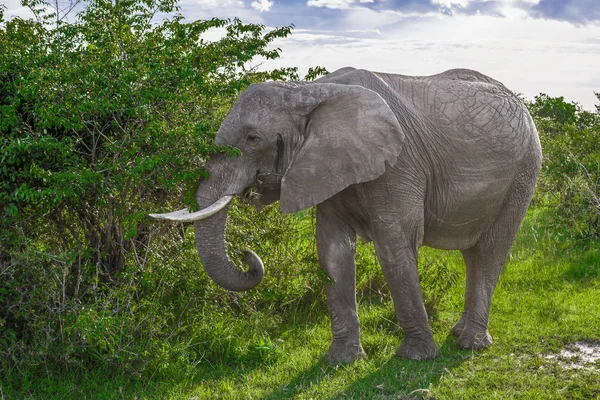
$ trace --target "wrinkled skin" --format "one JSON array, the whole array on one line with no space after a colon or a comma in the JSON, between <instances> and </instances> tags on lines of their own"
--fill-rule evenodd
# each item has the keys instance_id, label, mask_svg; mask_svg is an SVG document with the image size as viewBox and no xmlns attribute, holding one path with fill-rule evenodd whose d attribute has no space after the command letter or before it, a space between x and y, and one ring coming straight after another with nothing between
<instances>
[{"instance_id":1,"label":"wrinkled skin","mask_svg":"<svg viewBox=\"0 0 600 400\"><path fill-rule=\"evenodd\" d=\"M241 96L221 126L215 144L237 146L242 152L242 157L215 156L209 163L210 178L199 185L198 206L206 207L225 195L240 195L251 187L260 193L257 204L268 204L279 199L282 212L293 212L317 205L317 245L320 264L333 283L325 287L334 341L325 356L332 363L349 362L365 355L360 342L355 289L355 252L357 235L365 242L372 240L392 296L399 324L404 330L404 339L396 355L415 360L434 358L438 351L428 324L417 273L417 251L420 246L461 250L466 264L467 276L464 313L452 330L461 348L478 349L492 344L487 323L493 291L531 198L541 163L541 150L534 124L521 102L499 82L472 70L453 70L429 77L400 76L345 68L310 83L263 83L251 85ZM226 255L224 237L227 208L208 218L195 223L198 251L208 273L217 283L231 290L249 290L263 277L260 259L249 251L243 259L251 268L246 273L233 267Z\"/></svg>"}]
</instances>

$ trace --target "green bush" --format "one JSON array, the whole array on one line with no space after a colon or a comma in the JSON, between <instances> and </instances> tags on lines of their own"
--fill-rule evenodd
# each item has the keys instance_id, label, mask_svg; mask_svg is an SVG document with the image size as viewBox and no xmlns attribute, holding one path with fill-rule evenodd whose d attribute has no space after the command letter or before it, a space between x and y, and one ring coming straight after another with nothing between
<instances>
[{"instance_id":1,"label":"green bush","mask_svg":"<svg viewBox=\"0 0 600 400\"><path fill-rule=\"evenodd\" d=\"M28 1L36 19L4 21L0 10L0 252L0 375L26 375L42 371L103 365L116 366L135 374L172 362L171 357L192 340L191 326L200 313L215 309L216 292L200 269L195 250L181 251L190 244L182 227L155 223L146 213L174 205L194 203L194 192L208 155L221 150L211 144L220 122L241 91L251 83L271 79L298 79L294 67L262 72L249 65L256 57L271 59L279 56L279 50L269 48L272 41L290 34L292 26L267 31L265 26L218 19L185 23L172 1L92 1L70 23L62 16L46 11L42 1ZM223 37L210 42L202 37L210 29L222 29ZM170 17L154 24L157 13L170 13ZM318 68L308 71L313 78L324 71Z\"/></svg>"},{"instance_id":2,"label":"green bush","mask_svg":"<svg viewBox=\"0 0 600 400\"><path fill-rule=\"evenodd\" d=\"M528 106L538 129L544 155L543 165L534 200L536 204L543 204L558 208L559 212L556 224L578 240L583 241L600 239L600 146L600 105L594 113L582 110L575 104L566 103L562 97L553 98L541 93ZM600 101L600 94L596 95Z\"/></svg>"},{"instance_id":3,"label":"green bush","mask_svg":"<svg viewBox=\"0 0 600 400\"><path fill-rule=\"evenodd\" d=\"M291 26L264 32L264 26L216 19L184 23L178 14L156 25L150 23L157 13L174 10L171 1L129 1L116 3L98 0L90 2L73 23L56 22L42 9L34 8L37 20L14 19L3 23L0 32L0 132L0 206L6 216L1 223L3 248L19 246L24 238L46 243L48 247L64 251L74 246L85 250L85 260L101 267L103 280L111 280L125 268L127 254L147 248L149 241L149 211L173 202L193 204L196 182L204 175L203 166L207 156L218 150L211 144L221 120L242 89L256 81L297 77L293 68L261 73L245 65L255 57L274 58L280 53L266 48L274 39L288 36ZM205 32L217 28L225 29L225 37L215 42L207 42L202 37ZM5 259L9 250L3 249Z\"/></svg>"}]
</instances>

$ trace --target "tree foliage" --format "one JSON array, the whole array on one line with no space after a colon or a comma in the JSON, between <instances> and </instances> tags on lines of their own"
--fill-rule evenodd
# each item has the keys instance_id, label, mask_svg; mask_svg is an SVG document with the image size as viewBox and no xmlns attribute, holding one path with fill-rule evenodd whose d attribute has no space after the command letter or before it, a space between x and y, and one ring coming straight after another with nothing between
<instances>
[{"instance_id":1,"label":"tree foliage","mask_svg":"<svg viewBox=\"0 0 600 400\"><path fill-rule=\"evenodd\" d=\"M73 23L56 20L37 3L31 4L38 20L15 19L3 23L0 33L0 141L0 206L6 217L2 219L3 243L10 245L25 237L33 241L46 234L46 243L59 251L76 248L90 250L84 257L100 267L108 280L124 269L126 253L144 249L149 239L147 212L173 202L192 204L195 184L202 175L204 161L215 149L211 143L220 121L241 90L254 81L297 77L294 68L260 72L247 64L257 57L272 59L279 55L279 49L269 49L270 42L290 34L292 26L265 32L265 26L216 19L186 23L178 14L157 24L152 23L157 13L172 11L174 4L168 1L96 1L90 2ZM224 36L216 41L207 41L202 36L210 29L224 29Z\"/></svg>"},{"instance_id":2,"label":"tree foliage","mask_svg":"<svg viewBox=\"0 0 600 400\"><path fill-rule=\"evenodd\" d=\"M537 200L549 202L560 209L560 224L579 239L600 239L600 146L600 105L596 106L596 112L585 111L575 103L567 103L563 97L553 98L545 94L540 94L528 106L538 129L544 154L543 167L538 185ZM600 102L600 94L596 95Z\"/></svg>"}]
</instances>

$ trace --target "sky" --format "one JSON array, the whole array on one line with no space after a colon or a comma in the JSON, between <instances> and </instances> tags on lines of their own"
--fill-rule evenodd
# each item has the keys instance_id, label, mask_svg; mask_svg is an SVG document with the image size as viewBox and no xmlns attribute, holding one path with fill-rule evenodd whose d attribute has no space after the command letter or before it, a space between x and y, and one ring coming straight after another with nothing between
<instances>
[{"instance_id":1,"label":"sky","mask_svg":"<svg viewBox=\"0 0 600 400\"><path fill-rule=\"evenodd\" d=\"M431 75L453 68L470 68L490 76L504 83L508 88L530 100L542 92L554 97L563 96L568 101L578 102L584 109L593 110L598 103L593 91L600 92L600 0L182 0L179 4L186 20L239 17L243 22L261 23L268 27L278 27L294 24L295 28L292 35L275 43L282 51L281 58L260 64L259 68L266 69L284 66L297 66L302 74L311 66L320 66L332 71L345 66L406 75ZM17 0L0 0L6 6L5 17L28 15Z\"/></svg>"}]
</instances>

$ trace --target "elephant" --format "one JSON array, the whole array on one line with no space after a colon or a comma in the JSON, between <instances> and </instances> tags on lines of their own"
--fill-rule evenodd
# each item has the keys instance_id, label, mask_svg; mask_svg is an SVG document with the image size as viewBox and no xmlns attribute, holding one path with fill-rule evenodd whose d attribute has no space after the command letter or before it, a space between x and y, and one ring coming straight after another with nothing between
<instances>
[{"instance_id":1,"label":"elephant","mask_svg":"<svg viewBox=\"0 0 600 400\"><path fill-rule=\"evenodd\" d=\"M396 317L405 335L395 355L412 360L433 359L438 353L424 305L417 269L418 249L422 246L461 251L466 265L466 285L463 314L451 330L461 349L479 349L492 345L488 324L492 295L532 196L541 166L541 144L531 117L522 102L500 82L474 70L454 69L432 76L405 76L345 67L311 82L256 82L243 91L222 123L213 143L238 148L242 155L215 154L205 165L210 177L200 182L197 192L198 212L182 210L164 214L150 214L157 219L194 222L197 251L207 273L216 284L233 291L246 291L259 284L264 272L262 260L249 249L242 254L247 271L236 268L228 257L225 244L225 226L230 199L251 190L258 193L255 203L263 205L278 201L282 212L291 213L316 206L316 240L319 263L327 276L326 296L333 341L324 357L331 363L350 362L366 355L361 344L356 295L355 258L357 238L373 245L393 300Z\"/></svg>"}]
</instances>

